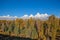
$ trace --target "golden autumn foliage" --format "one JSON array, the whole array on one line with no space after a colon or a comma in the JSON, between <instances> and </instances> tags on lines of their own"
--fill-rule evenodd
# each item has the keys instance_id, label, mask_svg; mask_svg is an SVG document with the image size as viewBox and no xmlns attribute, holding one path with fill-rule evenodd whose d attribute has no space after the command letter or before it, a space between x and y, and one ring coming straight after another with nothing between
<instances>
[{"instance_id":1,"label":"golden autumn foliage","mask_svg":"<svg viewBox=\"0 0 60 40\"><path fill-rule=\"evenodd\" d=\"M32 18L23 20L23 19L16 18L18 19L14 20L0 20L0 34L8 35L12 36L16 36L30 38L40 40L56 40L58 36L59 37L60 37L60 18L58 18L53 15L51 16L50 16L48 20L43 21L39 19L36 20ZM59 39L60 38L58 38L58 39Z\"/></svg>"}]
</instances>

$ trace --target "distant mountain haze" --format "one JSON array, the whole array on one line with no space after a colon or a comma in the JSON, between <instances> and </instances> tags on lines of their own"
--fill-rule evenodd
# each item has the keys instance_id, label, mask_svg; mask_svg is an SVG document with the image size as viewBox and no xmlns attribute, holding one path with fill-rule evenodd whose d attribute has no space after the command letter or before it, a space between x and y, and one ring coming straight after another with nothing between
<instances>
[{"instance_id":1,"label":"distant mountain haze","mask_svg":"<svg viewBox=\"0 0 60 40\"><path fill-rule=\"evenodd\" d=\"M47 17L51 16L46 13L44 14L40 14L39 12L35 15L30 14L29 17L26 13L24 16L20 17L7 15L8 16L0 16L0 20L15 20L17 18L28 19L32 17L32 18L37 19L45 20L49 18Z\"/></svg>"}]
</instances>

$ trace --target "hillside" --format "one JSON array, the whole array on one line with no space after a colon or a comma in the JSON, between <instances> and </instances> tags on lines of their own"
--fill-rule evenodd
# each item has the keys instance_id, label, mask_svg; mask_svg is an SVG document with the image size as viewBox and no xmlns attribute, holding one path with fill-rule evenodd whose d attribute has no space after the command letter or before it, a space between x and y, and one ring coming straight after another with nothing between
<instances>
[{"instance_id":1,"label":"hillside","mask_svg":"<svg viewBox=\"0 0 60 40\"><path fill-rule=\"evenodd\" d=\"M22 38L27 38L41 40L60 40L60 18L58 18L53 15L52 15L50 16L49 16L47 20L45 19L42 20L38 18L38 19L33 18L31 17L28 19L19 18L15 18L15 20L0 20L0 34L3 35L9 35L10 37L14 36L15 37L20 37L20 40ZM13 40L13 39L12 38L12 40ZM23 40L24 39L22 39L22 40Z\"/></svg>"}]
</instances>

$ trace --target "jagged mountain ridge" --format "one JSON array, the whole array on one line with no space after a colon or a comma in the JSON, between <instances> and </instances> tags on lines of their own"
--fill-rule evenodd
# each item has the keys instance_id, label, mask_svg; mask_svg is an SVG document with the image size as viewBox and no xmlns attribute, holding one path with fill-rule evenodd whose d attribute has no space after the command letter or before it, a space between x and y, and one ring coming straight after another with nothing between
<instances>
[{"instance_id":1,"label":"jagged mountain ridge","mask_svg":"<svg viewBox=\"0 0 60 40\"><path fill-rule=\"evenodd\" d=\"M49 15L47 13L43 14L38 13L35 15L30 14L32 15L25 15L21 17L13 16L8 16L10 15L4 16L0 16L0 20L15 20L17 18L26 19L30 19L31 17L35 19L39 19L44 20L48 19Z\"/></svg>"}]
</instances>

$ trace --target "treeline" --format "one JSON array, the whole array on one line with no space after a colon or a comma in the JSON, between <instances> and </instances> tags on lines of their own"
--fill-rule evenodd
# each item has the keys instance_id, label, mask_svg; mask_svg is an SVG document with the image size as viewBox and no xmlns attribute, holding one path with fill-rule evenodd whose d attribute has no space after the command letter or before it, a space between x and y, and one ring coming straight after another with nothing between
<instances>
[{"instance_id":1,"label":"treeline","mask_svg":"<svg viewBox=\"0 0 60 40\"><path fill-rule=\"evenodd\" d=\"M43 21L39 19L36 20L32 18L23 20L24 19L18 19L18 18L15 20L0 20L0 34L13 36L17 36L21 37L34 39L43 40L55 40L57 35L60 35L60 18L58 18L53 15L49 17L48 20L44 21Z\"/></svg>"}]
</instances>

